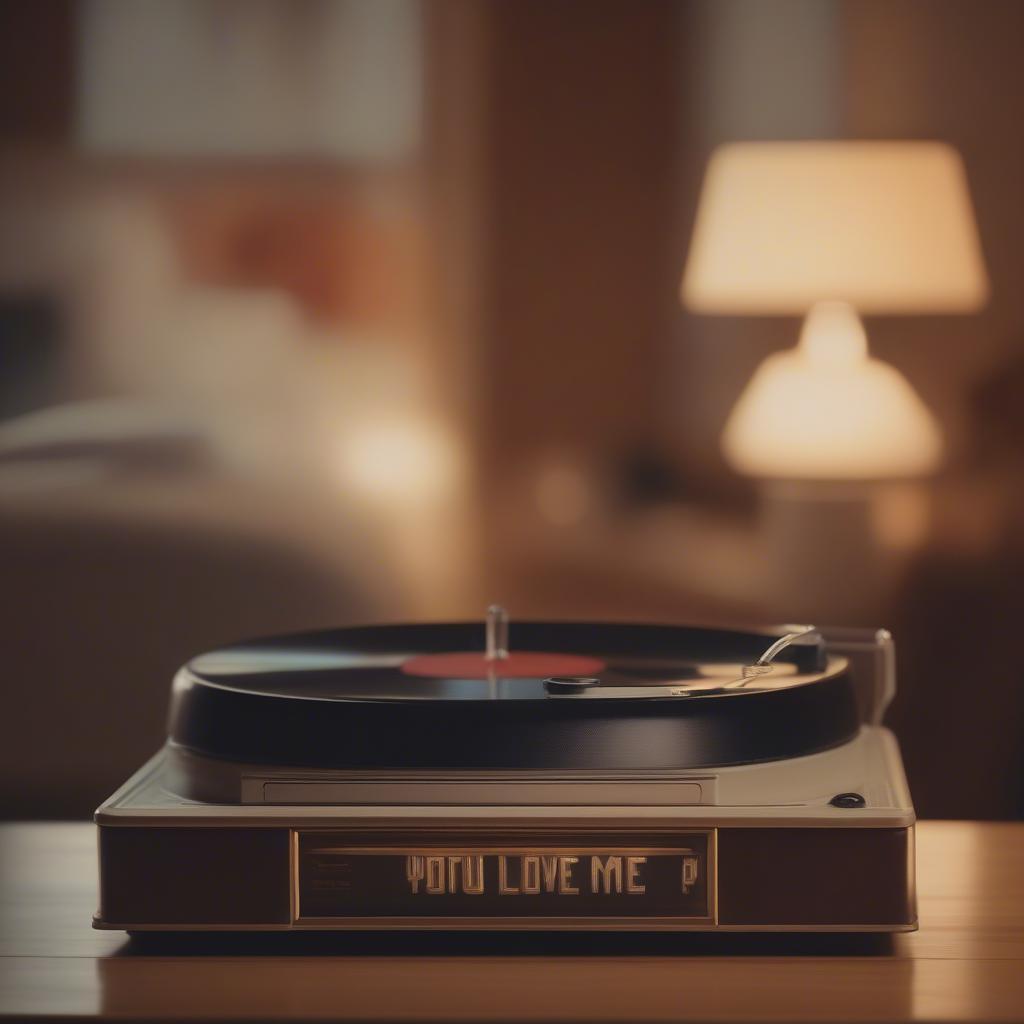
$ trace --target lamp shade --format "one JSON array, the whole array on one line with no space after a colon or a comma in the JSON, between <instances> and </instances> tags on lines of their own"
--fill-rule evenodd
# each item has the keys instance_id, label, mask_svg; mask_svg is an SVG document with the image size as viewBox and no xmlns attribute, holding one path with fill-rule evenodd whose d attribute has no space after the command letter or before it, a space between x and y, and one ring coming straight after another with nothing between
<instances>
[{"instance_id":1,"label":"lamp shade","mask_svg":"<svg viewBox=\"0 0 1024 1024\"><path fill-rule=\"evenodd\" d=\"M708 166L682 286L683 304L699 313L798 314L822 300L846 301L863 313L916 313L971 312L987 300L988 285L962 161L949 145L933 142L771 142L727 144L714 152Z\"/></svg>"}]
</instances>

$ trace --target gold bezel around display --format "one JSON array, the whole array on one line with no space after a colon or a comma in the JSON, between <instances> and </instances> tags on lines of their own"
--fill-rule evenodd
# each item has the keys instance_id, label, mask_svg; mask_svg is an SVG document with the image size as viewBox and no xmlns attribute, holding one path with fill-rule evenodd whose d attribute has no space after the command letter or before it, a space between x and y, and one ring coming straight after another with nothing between
<instances>
[{"instance_id":1,"label":"gold bezel around display","mask_svg":"<svg viewBox=\"0 0 1024 1024\"><path fill-rule=\"evenodd\" d=\"M358 844L352 842L351 833L326 829L292 829L290 840L290 886L292 927L307 929L467 929L492 930L571 929L642 930L716 927L718 923L718 861L716 828L697 828L666 837L666 845L622 846L620 836L617 843L546 844L542 842L495 844L438 845L417 843ZM695 852L687 842L688 837L703 837L706 842L706 913L693 915L598 915L594 914L536 915L492 914L467 916L447 914L386 916L382 915L304 916L302 912L302 883L300 857L300 839L314 836L338 841L322 850L327 853L361 856L564 856L684 856Z\"/></svg>"}]
</instances>

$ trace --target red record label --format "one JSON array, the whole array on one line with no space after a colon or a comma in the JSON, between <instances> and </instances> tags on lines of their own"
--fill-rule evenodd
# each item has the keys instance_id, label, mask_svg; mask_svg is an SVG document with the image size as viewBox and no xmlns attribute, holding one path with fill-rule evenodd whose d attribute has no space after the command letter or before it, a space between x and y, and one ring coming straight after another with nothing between
<instances>
[{"instance_id":1,"label":"red record label","mask_svg":"<svg viewBox=\"0 0 1024 1024\"><path fill-rule=\"evenodd\" d=\"M515 651L503 659L488 660L482 652L458 652L417 655L405 661L401 669L407 675L435 678L470 679L485 679L491 676L502 678L546 678L556 676L595 676L605 668L605 663L596 658L583 655L543 652Z\"/></svg>"}]
</instances>

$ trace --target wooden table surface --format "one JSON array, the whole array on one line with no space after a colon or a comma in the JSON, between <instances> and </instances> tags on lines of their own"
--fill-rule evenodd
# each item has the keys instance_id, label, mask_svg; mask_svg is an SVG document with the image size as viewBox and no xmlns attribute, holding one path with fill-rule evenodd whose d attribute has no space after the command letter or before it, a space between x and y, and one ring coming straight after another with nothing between
<instances>
[{"instance_id":1,"label":"wooden table surface","mask_svg":"<svg viewBox=\"0 0 1024 1024\"><path fill-rule=\"evenodd\" d=\"M1024 1021L1024 825L926 821L918 826L918 878L921 930L894 938L873 936L612 935L595 933L549 935L297 934L159 940L141 948L119 933L92 931L90 923L96 900L95 840L91 824L0 825L0 1016L46 1019L96 1016L113 1019L381 1020L798 1021Z\"/></svg>"}]
</instances>

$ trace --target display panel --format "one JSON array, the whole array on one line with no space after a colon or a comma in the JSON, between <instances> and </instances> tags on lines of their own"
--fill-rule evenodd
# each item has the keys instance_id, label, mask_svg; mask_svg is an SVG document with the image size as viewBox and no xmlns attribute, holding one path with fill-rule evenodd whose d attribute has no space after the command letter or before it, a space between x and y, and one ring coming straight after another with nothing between
<instances>
[{"instance_id":1,"label":"display panel","mask_svg":"<svg viewBox=\"0 0 1024 1024\"><path fill-rule=\"evenodd\" d=\"M357 918L496 918L624 918L655 918L712 921L714 914L714 843L709 831L676 835L672 847L548 847L543 845L495 847L476 846L374 847L352 845L339 833L301 832L297 834L296 921L307 922Z\"/></svg>"}]
</instances>

